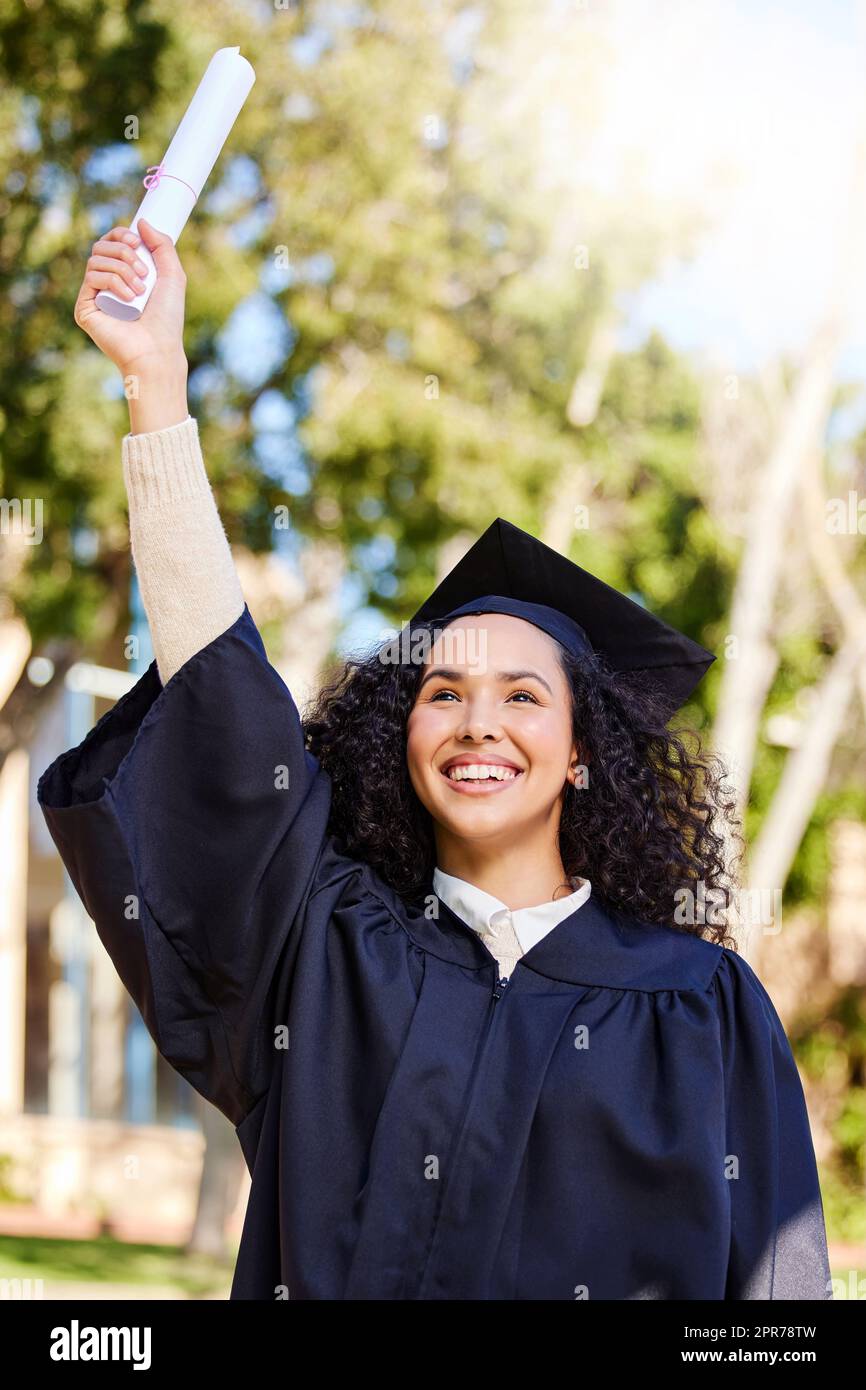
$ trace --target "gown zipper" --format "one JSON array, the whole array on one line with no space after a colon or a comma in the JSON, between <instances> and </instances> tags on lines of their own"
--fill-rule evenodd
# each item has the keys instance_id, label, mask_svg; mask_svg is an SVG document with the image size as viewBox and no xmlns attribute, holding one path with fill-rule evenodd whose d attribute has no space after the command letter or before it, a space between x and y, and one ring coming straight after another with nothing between
<instances>
[{"instance_id":1,"label":"gown zipper","mask_svg":"<svg viewBox=\"0 0 866 1390\"><path fill-rule=\"evenodd\" d=\"M468 1084L457 1125L453 1157L456 1164L462 1151L465 1128L475 1094L478 1069L485 1057L492 1025L496 1016L496 1004L506 991L511 978L496 976L486 1019L476 1053L474 1069ZM453 1177L453 1173L439 1198L421 1269L420 1284L416 1297L423 1298L427 1285L430 1259L435 1246L443 1204L447 1197Z\"/></svg>"}]
</instances>

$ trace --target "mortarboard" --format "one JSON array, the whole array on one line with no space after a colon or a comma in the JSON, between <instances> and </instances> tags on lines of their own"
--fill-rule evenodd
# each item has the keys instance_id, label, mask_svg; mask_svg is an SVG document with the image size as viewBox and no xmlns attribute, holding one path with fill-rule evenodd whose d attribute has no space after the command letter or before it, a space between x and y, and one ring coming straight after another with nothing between
<instances>
[{"instance_id":1,"label":"mortarboard","mask_svg":"<svg viewBox=\"0 0 866 1390\"><path fill-rule=\"evenodd\" d=\"M714 654L663 621L636 602L506 520L497 517L414 615L409 624L448 620L473 613L498 612L525 619L556 639L578 659L590 649L602 654L614 670L645 673L657 681L668 704L669 718L683 704L716 658Z\"/></svg>"}]
</instances>

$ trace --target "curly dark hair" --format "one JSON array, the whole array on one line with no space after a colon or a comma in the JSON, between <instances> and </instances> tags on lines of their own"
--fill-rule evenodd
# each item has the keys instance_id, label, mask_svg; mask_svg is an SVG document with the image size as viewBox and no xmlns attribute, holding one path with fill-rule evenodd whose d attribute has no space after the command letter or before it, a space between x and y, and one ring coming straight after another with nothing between
<instances>
[{"instance_id":1,"label":"curly dark hair","mask_svg":"<svg viewBox=\"0 0 866 1390\"><path fill-rule=\"evenodd\" d=\"M668 730L669 711L661 690L643 674L615 672L598 652L577 660L557 642L559 659L571 686L575 740L589 769L588 786L579 790L566 783L560 825L560 852L567 875L591 880L593 896L608 908L641 920L666 924L736 949L727 925L727 903L736 886L732 866L726 863L725 829L742 844L728 772L717 755L705 752L695 729ZM349 856L367 862L406 902L419 902L430 889L435 860L434 823L412 788L406 757L407 724L424 667L416 660L382 660L378 651L350 658L317 696L304 721L305 743L331 777L333 791L330 830ZM707 921L677 921L677 903L693 901L702 894L712 908ZM414 625L411 633L440 631L442 624Z\"/></svg>"}]
</instances>

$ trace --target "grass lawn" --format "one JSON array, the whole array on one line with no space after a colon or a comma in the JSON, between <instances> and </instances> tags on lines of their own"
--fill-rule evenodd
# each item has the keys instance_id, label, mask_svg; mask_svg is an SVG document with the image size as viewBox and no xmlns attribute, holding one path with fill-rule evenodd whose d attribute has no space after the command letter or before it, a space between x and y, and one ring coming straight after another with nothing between
<instances>
[{"instance_id":1,"label":"grass lawn","mask_svg":"<svg viewBox=\"0 0 866 1390\"><path fill-rule=\"evenodd\" d=\"M186 1255L180 1247L125 1243L108 1236L90 1240L0 1235L0 1279L43 1279L47 1285L61 1282L175 1287L186 1296L201 1297L223 1289L230 1280L234 1261L222 1262L199 1255Z\"/></svg>"},{"instance_id":2,"label":"grass lawn","mask_svg":"<svg viewBox=\"0 0 866 1390\"><path fill-rule=\"evenodd\" d=\"M234 1261L221 1262L202 1256L187 1256L180 1247L124 1243L107 1236L91 1240L55 1239L42 1237L0 1236L0 1279L42 1279L46 1286L67 1283L78 1286L83 1284L141 1286L145 1297L147 1287L172 1288L185 1297L200 1298L214 1294L227 1297ZM836 1299L862 1298L866 1289L866 1271L834 1268L831 1273L838 1280Z\"/></svg>"}]
</instances>

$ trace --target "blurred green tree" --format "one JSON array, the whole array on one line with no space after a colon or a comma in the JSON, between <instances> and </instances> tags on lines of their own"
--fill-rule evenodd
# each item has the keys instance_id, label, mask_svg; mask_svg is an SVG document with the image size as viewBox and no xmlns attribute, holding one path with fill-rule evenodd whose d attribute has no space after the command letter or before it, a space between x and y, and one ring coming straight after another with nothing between
<instances>
[{"instance_id":1,"label":"blurred green tree","mask_svg":"<svg viewBox=\"0 0 866 1390\"><path fill-rule=\"evenodd\" d=\"M71 311L91 241L105 228L132 218L144 168L161 157L186 99L215 48L237 42L257 67L257 85L180 246L189 277L188 331L192 408L200 419L210 471L230 537L260 551L274 544L274 508L286 503L298 533L338 537L372 601L393 615L417 602L434 576L440 545L456 531L476 532L498 513L542 532L590 448L609 485L628 495L636 431L655 432L653 400L626 398L575 428L568 418L569 397L599 323L606 322L617 291L640 284L664 249L661 212L634 218L630 238L617 233L614 206L590 222L565 212L522 110L503 116L537 26L526 2L480 6L474 31L458 1L385 0L350 12L312 3L264 14L196 2L184 8L109 0L62 16L35 2L0 21L4 81L0 165L4 217L0 253L4 370L0 378L3 486L7 495L45 499L45 540L29 550L9 592L38 642L61 633L94 643L123 628L129 560L117 437L126 425L119 380L72 323ZM558 67L582 94L576 115L585 140L591 130L598 43L588 32L576 35ZM696 422L690 405L672 410L662 432L688 451ZM614 572L628 567L617 535L598 534L589 550ZM589 264L576 266L572 244L586 236ZM673 475L659 485L656 513L670 500ZM644 371L653 372L657 343L647 348ZM658 582L663 565L633 580Z\"/></svg>"}]
</instances>

